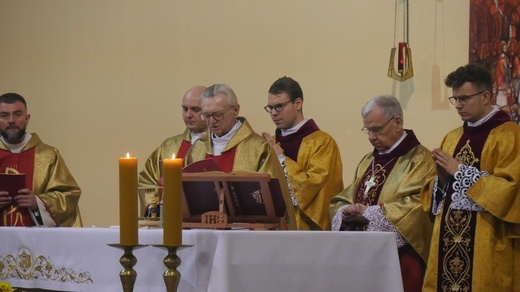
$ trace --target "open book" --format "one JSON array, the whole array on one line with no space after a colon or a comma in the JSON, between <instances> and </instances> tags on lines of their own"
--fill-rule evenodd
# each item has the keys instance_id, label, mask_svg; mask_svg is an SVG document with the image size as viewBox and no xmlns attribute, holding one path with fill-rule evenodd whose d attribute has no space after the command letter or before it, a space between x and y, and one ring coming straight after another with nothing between
<instances>
[{"instance_id":1,"label":"open book","mask_svg":"<svg viewBox=\"0 0 520 292\"><path fill-rule=\"evenodd\" d=\"M5 191L9 192L9 195L13 198L17 195L19 190L26 188L25 178L25 174L8 174L0 173L0 191Z\"/></svg>"},{"instance_id":2,"label":"open book","mask_svg":"<svg viewBox=\"0 0 520 292\"><path fill-rule=\"evenodd\" d=\"M183 173L183 207L182 209L184 222L201 222L201 217L204 213L214 211L226 214L230 223L270 223L277 224L284 215L286 209L278 179L272 178L266 173L227 173L216 171L207 171L209 172L189 173Z\"/></svg>"}]
</instances>

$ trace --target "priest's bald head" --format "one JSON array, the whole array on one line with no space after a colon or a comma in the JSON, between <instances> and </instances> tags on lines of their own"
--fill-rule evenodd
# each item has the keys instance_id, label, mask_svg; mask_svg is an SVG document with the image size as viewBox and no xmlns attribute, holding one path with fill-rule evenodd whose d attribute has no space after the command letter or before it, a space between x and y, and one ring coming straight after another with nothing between
<instances>
[{"instance_id":1,"label":"priest's bald head","mask_svg":"<svg viewBox=\"0 0 520 292\"><path fill-rule=\"evenodd\" d=\"M206 88L207 87L201 86L195 86L188 90L184 95L182 99L182 113L184 122L187 128L193 133L201 133L206 131L207 127L206 122L202 119L201 114L201 104L200 97Z\"/></svg>"}]
</instances>

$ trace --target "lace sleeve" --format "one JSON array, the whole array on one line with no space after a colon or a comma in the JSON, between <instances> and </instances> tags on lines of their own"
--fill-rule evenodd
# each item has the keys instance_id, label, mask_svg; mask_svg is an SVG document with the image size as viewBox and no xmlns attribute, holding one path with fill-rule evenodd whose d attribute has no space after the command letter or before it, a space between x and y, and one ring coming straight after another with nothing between
<instances>
[{"instance_id":1,"label":"lace sleeve","mask_svg":"<svg viewBox=\"0 0 520 292\"><path fill-rule=\"evenodd\" d=\"M293 190L291 186L287 172L286 165L286 158L284 154L279 154L278 157L280 164L283 170L290 193L291 199L294 206L297 206L298 204Z\"/></svg>"},{"instance_id":2,"label":"lace sleeve","mask_svg":"<svg viewBox=\"0 0 520 292\"><path fill-rule=\"evenodd\" d=\"M369 223L367 227L367 231L372 231L393 232L396 236L396 240L398 248L408 244L404 237L400 234L396 228L384 215L381 208L377 204L372 206L368 206L366 210L363 214L369 221Z\"/></svg>"},{"instance_id":3,"label":"lace sleeve","mask_svg":"<svg viewBox=\"0 0 520 292\"><path fill-rule=\"evenodd\" d=\"M342 221L342 214L344 209L350 205L346 205L341 207L340 208L334 216L332 217L331 222L331 230L334 231L339 231L341 227Z\"/></svg>"},{"instance_id":4,"label":"lace sleeve","mask_svg":"<svg viewBox=\"0 0 520 292\"><path fill-rule=\"evenodd\" d=\"M481 178L490 174L485 171L481 171L474 167L465 165L463 164L459 164L459 170L455 173L454 177L455 181L453 184L453 188L452 201L451 207L458 210L477 211L485 211L484 209L469 197L466 194L468 189L473 185Z\"/></svg>"}]
</instances>

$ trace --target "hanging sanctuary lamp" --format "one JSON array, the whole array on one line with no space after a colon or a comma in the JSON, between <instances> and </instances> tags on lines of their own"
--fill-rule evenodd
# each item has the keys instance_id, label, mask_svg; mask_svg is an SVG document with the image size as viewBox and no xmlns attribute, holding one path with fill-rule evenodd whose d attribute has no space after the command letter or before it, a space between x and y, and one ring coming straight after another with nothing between
<instances>
[{"instance_id":1,"label":"hanging sanctuary lamp","mask_svg":"<svg viewBox=\"0 0 520 292\"><path fill-rule=\"evenodd\" d=\"M399 81L403 81L413 77L413 67L411 50L409 46L409 0L396 0L395 3L394 40L394 46L391 50L391 54L390 59L388 70L388 77ZM402 41L396 42L398 18L398 1L403 2L403 15L402 19L403 29L403 37ZM395 56L398 47L397 71L395 68Z\"/></svg>"}]
</instances>

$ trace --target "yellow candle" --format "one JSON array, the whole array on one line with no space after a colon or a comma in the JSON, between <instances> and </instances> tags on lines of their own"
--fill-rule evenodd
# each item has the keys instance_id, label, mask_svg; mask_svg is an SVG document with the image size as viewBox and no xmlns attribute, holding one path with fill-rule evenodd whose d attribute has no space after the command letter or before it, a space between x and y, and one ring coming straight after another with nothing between
<instances>
[{"instance_id":1,"label":"yellow candle","mask_svg":"<svg viewBox=\"0 0 520 292\"><path fill-rule=\"evenodd\" d=\"M119 158L119 188L120 192L119 197L120 210L119 208L120 222L120 245L138 245L138 214L137 197L138 199L137 190L137 176L138 162L136 157L132 157L127 153L126 158Z\"/></svg>"},{"instance_id":2,"label":"yellow candle","mask_svg":"<svg viewBox=\"0 0 520 292\"><path fill-rule=\"evenodd\" d=\"M182 185L182 159L177 158L173 155L172 159L164 159L163 164L164 181L163 190L163 208L162 212L163 220L164 245L169 246L178 246L182 245L182 220L181 207Z\"/></svg>"}]
</instances>

